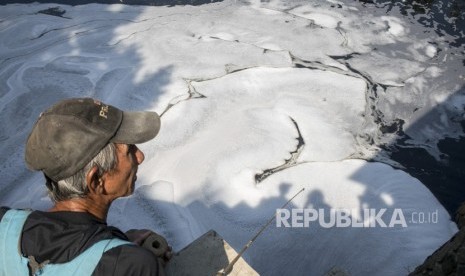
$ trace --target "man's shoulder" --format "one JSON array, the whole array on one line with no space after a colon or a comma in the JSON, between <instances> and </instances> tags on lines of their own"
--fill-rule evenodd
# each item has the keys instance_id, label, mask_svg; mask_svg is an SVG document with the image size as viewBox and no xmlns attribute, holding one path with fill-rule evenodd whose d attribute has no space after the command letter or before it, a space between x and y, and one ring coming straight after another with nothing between
<instances>
[{"instance_id":1,"label":"man's shoulder","mask_svg":"<svg viewBox=\"0 0 465 276\"><path fill-rule=\"evenodd\" d=\"M9 207L1 206L0 209L0 221L9 209L10 211L10 208Z\"/></svg>"},{"instance_id":2,"label":"man's shoulder","mask_svg":"<svg viewBox=\"0 0 465 276\"><path fill-rule=\"evenodd\" d=\"M157 258L152 252L140 246L134 245L122 245L113 248L104 253L93 274L94 275L161 275L161 268L158 263Z\"/></svg>"}]
</instances>

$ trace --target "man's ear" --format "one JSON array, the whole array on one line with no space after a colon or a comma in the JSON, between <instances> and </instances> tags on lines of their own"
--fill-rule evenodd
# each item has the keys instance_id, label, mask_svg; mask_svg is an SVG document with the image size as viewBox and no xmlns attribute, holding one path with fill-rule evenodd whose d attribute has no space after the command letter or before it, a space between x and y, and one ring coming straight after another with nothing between
<instances>
[{"instance_id":1,"label":"man's ear","mask_svg":"<svg viewBox=\"0 0 465 276\"><path fill-rule=\"evenodd\" d=\"M86 184L89 190L89 191L94 192L99 188L100 182L99 173L98 175L99 170L97 166L93 166L88 172L86 176Z\"/></svg>"}]
</instances>

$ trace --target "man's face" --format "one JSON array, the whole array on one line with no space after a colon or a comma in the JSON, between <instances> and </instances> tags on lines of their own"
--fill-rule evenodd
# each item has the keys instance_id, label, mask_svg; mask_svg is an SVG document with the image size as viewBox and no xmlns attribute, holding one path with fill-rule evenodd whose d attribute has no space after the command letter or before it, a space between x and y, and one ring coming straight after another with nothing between
<instances>
[{"instance_id":1,"label":"man's face","mask_svg":"<svg viewBox=\"0 0 465 276\"><path fill-rule=\"evenodd\" d=\"M105 186L107 194L115 195L115 198L127 196L133 193L135 184L138 165L142 163L145 157L142 151L139 150L136 145L120 144L115 144L117 156L117 162L116 167L112 170L104 174L105 180Z\"/></svg>"}]
</instances>

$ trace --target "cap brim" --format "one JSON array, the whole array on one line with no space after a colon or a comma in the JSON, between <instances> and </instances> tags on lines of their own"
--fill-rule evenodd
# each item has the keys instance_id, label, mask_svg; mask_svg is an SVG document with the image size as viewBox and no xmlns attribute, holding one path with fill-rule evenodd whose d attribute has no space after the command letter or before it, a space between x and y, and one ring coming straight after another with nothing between
<instances>
[{"instance_id":1,"label":"cap brim","mask_svg":"<svg viewBox=\"0 0 465 276\"><path fill-rule=\"evenodd\" d=\"M137 144L146 142L154 138L158 133L160 129L160 124L161 124L159 115L155 112L149 112L146 111L142 112L123 112L123 116L121 124L115 135L110 141L116 143L133 144Z\"/></svg>"}]
</instances>

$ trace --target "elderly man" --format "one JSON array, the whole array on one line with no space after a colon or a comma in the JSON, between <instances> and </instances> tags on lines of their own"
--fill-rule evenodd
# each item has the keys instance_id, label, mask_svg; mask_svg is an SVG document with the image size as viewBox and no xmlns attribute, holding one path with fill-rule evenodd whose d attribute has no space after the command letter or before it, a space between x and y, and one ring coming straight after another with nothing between
<instances>
[{"instance_id":1,"label":"elderly man","mask_svg":"<svg viewBox=\"0 0 465 276\"><path fill-rule=\"evenodd\" d=\"M44 173L49 194L55 205L47 212L37 211L16 210L0 207L0 275L162 275L162 269L152 252L129 241L128 236L116 228L106 225L106 219L111 203L117 198L131 195L134 190L138 165L144 161L144 155L135 144L145 142L155 137L160 129L160 117L154 112L124 112L114 107L93 99L69 99L60 102L41 114L27 140L25 159L30 168ZM148 233L133 231L131 240L141 241Z\"/></svg>"}]
</instances>

